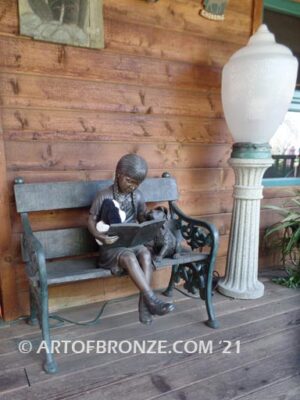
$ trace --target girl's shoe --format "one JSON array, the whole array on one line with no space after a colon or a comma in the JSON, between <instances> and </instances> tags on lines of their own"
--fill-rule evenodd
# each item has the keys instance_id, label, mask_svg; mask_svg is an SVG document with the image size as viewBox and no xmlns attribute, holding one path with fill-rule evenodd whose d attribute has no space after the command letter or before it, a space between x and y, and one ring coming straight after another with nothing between
<instances>
[{"instance_id":1,"label":"girl's shoe","mask_svg":"<svg viewBox=\"0 0 300 400\"><path fill-rule=\"evenodd\" d=\"M164 315L168 313L173 311L176 307L174 305L170 303L166 303L162 301L157 297L153 291L149 291L144 293L144 301L149 311L152 315Z\"/></svg>"},{"instance_id":2,"label":"girl's shoe","mask_svg":"<svg viewBox=\"0 0 300 400\"><path fill-rule=\"evenodd\" d=\"M144 324L146 325L150 325L151 324L153 320L152 315L148 309L148 308L145 302L144 297L142 293L140 293L139 300L139 321Z\"/></svg>"}]
</instances>

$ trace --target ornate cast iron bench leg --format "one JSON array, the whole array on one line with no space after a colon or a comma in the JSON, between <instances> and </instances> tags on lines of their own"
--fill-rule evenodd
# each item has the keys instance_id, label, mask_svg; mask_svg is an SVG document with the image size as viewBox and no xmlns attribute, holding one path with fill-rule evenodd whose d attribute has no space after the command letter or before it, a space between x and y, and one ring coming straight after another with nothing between
<instances>
[{"instance_id":1,"label":"ornate cast iron bench leg","mask_svg":"<svg viewBox=\"0 0 300 400\"><path fill-rule=\"evenodd\" d=\"M212 302L212 298L213 294L212 290L213 276L213 265L210 264L208 267L208 271L207 276L205 291L205 302L208 316L208 320L206 321L206 325L210 327L215 329L219 328L220 325L218 321L215 316L214 309Z\"/></svg>"},{"instance_id":2,"label":"ornate cast iron bench leg","mask_svg":"<svg viewBox=\"0 0 300 400\"><path fill-rule=\"evenodd\" d=\"M53 373L57 372L57 366L51 351L51 343L49 323L48 300L48 290L47 286L45 287L41 287L41 292L40 296L41 302L41 314L42 336L47 349L46 352L46 361L43 367L46 373Z\"/></svg>"},{"instance_id":3,"label":"ornate cast iron bench leg","mask_svg":"<svg viewBox=\"0 0 300 400\"><path fill-rule=\"evenodd\" d=\"M33 326L37 325L39 321L38 322L37 313L37 308L34 296L33 289L30 284L30 293L29 291L30 299L30 315L26 322L30 325Z\"/></svg>"},{"instance_id":4,"label":"ornate cast iron bench leg","mask_svg":"<svg viewBox=\"0 0 300 400\"><path fill-rule=\"evenodd\" d=\"M54 373L58 370L51 349L51 343L49 322L48 299L48 292L47 273L45 256L43 248L40 242L33 234L28 218L27 214L22 213L21 216L24 230L23 245L27 272L30 278L30 314L29 323L34 323L36 319L36 316L38 316L39 323L42 330L42 334L44 349L46 346L46 360L44 364L44 370L48 373Z\"/></svg>"},{"instance_id":5,"label":"ornate cast iron bench leg","mask_svg":"<svg viewBox=\"0 0 300 400\"><path fill-rule=\"evenodd\" d=\"M201 263L189 263L191 264L180 265L176 265L172 267L172 271L169 283L167 289L162 293L167 296L172 296L174 285L180 281L180 279L184 280L184 287L187 291L193 295L199 292L200 299L205 300L205 303L208 316L208 320L204 323L208 326L215 329L219 327L219 323L215 316L214 309L212 301L213 291L212 293L213 270L212 272L213 267L212 263L208 266Z\"/></svg>"}]
</instances>

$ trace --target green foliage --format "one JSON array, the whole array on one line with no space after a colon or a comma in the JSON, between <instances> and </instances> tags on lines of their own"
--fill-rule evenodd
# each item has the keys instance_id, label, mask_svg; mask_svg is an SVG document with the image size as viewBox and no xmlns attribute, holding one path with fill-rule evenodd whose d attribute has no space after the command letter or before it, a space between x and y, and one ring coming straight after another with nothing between
<instances>
[{"instance_id":1,"label":"green foliage","mask_svg":"<svg viewBox=\"0 0 300 400\"><path fill-rule=\"evenodd\" d=\"M272 279L272 281L278 284L285 286L289 288L294 288L292 289L300 288L300 276L299 267L298 270L292 270L288 268L286 268L288 275L287 277L276 278Z\"/></svg>"},{"instance_id":2,"label":"green foliage","mask_svg":"<svg viewBox=\"0 0 300 400\"><path fill-rule=\"evenodd\" d=\"M275 211L283 217L280 221L267 228L264 236L265 240L272 236L273 241L271 243L272 245L280 250L282 258L283 264L286 267L287 277L273 279L273 281L279 284L292 288L300 288L300 191L298 191L293 199L283 207L271 206L264 207Z\"/></svg>"}]
</instances>

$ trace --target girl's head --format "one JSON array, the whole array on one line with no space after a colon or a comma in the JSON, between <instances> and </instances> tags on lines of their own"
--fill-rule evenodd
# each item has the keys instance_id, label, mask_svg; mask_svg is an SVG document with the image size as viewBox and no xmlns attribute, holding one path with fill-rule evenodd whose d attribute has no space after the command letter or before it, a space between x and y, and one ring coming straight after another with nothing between
<instances>
[{"instance_id":1,"label":"girl's head","mask_svg":"<svg viewBox=\"0 0 300 400\"><path fill-rule=\"evenodd\" d=\"M116 178L118 183L119 189L123 192L130 192L134 191L137 187L146 177L148 171L148 167L146 161L141 157L135 154L127 154L121 158L118 162L116 169Z\"/></svg>"},{"instance_id":2,"label":"girl's head","mask_svg":"<svg viewBox=\"0 0 300 400\"><path fill-rule=\"evenodd\" d=\"M127 154L120 159L117 164L116 171L116 176L121 175L125 175L139 182L140 183L144 180L146 176L148 171L148 167L146 161L141 157L135 154Z\"/></svg>"}]
</instances>

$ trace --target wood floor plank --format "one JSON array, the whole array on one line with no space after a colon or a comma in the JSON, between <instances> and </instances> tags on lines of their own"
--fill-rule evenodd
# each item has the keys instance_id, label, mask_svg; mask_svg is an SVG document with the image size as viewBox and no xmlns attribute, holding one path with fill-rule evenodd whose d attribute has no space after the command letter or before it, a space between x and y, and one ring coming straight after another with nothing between
<instances>
[{"instance_id":1,"label":"wood floor plank","mask_svg":"<svg viewBox=\"0 0 300 400\"><path fill-rule=\"evenodd\" d=\"M242 393L246 393L256 387L256 388L264 386L268 383L274 383L279 379L292 375L299 362L298 356L292 349L289 352L285 351L267 358L267 359L249 363L242 368L238 367L223 374L218 375L209 379L204 382L199 382L173 392L160 396L151 397L151 400L157 399L164 400L184 399L187 400L220 400L230 400ZM101 400L102 396L97 393L97 398L91 395L85 396L85 400L91 400L94 398ZM150 398L144 397L144 400L150 400ZM298 346L296 350L300 351ZM111 400L114 398L110 397Z\"/></svg>"},{"instance_id":2,"label":"wood floor plank","mask_svg":"<svg viewBox=\"0 0 300 400\"><path fill-rule=\"evenodd\" d=\"M24 368L20 368L10 372L0 372L0 399L1 397L1 393L8 392L12 390L17 390L25 388L29 386L25 370Z\"/></svg>"},{"instance_id":3,"label":"wood floor plank","mask_svg":"<svg viewBox=\"0 0 300 400\"><path fill-rule=\"evenodd\" d=\"M244 396L243 395L235 398L234 400L294 400L298 400L300 397L300 372L298 368L298 373L293 376L271 384L264 387L262 389L256 390L251 393Z\"/></svg>"}]
</instances>

